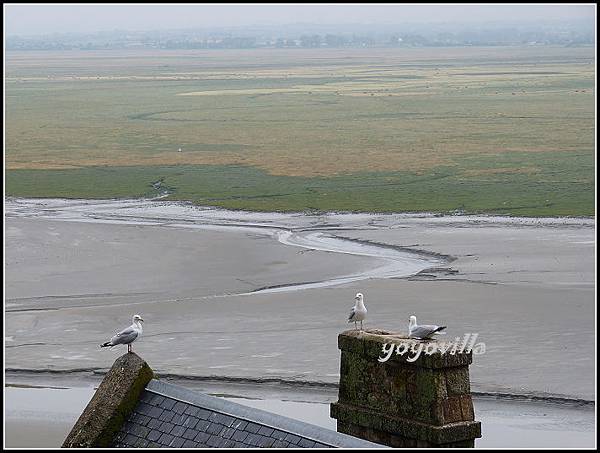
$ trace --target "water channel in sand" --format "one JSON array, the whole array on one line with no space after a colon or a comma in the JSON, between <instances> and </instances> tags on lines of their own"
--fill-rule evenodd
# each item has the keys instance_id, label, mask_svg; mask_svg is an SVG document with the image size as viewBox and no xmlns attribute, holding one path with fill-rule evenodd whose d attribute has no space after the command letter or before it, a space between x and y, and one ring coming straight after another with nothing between
<instances>
[{"instance_id":1,"label":"water channel in sand","mask_svg":"<svg viewBox=\"0 0 600 453\"><path fill-rule=\"evenodd\" d=\"M416 312L433 321L441 319L458 332L483 331L490 353L479 357L471 369L473 390L522 394L558 394L573 398L594 399L593 368L594 308L594 219L529 219L482 216L440 216L429 214L254 213L197 207L190 204L160 200L108 200L6 199L5 204L8 271L6 316L11 318L7 339L7 367L42 370L66 369L92 364L100 369L111 365L113 356L97 354L97 341L135 310L142 310L153 322L139 347L149 362L172 374L191 375L221 374L245 378L278 377L331 383L337 381L339 363L335 335L344 328L348 302L358 290L369 296L371 324L397 330L405 313ZM475 406L478 418L484 421L484 436L476 446L550 446L593 445L593 410L538 411L538 406L505 401L503 408L485 406L485 401ZM289 397L267 395L262 387L255 404L275 412ZM563 333L564 323L582 326L577 338ZM290 403L311 404L311 411L328 406L313 399L308 403L291 399ZM441 268L440 274L427 277L422 269ZM455 256L452 275L441 272ZM529 354L515 354L526 341ZM300 405L286 414L301 417ZM218 296L218 304L199 303ZM203 349L185 347L202 341ZM283 331L289 341L279 344ZM43 326L30 333L29 325ZM66 337L56 346L57 334ZM253 316L259 308L263 316Z\"/></svg>"},{"instance_id":2,"label":"water channel in sand","mask_svg":"<svg viewBox=\"0 0 600 453\"><path fill-rule=\"evenodd\" d=\"M447 262L449 258L410 250L336 237L334 232L340 229L349 230L359 228L377 229L382 227L364 225L365 214L341 215L341 222L336 224L321 223L315 216L300 216L294 214L235 212L234 218L231 211L196 207L187 203L178 203L150 200L101 200L93 201L54 199L8 199L6 205L6 215L10 217L31 217L63 221L170 227L175 228L229 231L234 230L244 233L267 235L285 245L320 251L375 258L381 263L370 269L321 281L283 284L273 287L260 288L251 293L290 292L304 289L323 288L374 278L396 278L414 275L424 270ZM356 221L363 226L355 226Z\"/></svg>"}]
</instances>

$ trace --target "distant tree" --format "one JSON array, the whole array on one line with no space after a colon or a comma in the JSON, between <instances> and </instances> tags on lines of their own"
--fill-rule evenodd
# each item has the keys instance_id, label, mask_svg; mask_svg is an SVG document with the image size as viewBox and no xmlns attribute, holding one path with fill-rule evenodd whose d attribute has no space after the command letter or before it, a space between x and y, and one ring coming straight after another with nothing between
<instances>
[{"instance_id":1,"label":"distant tree","mask_svg":"<svg viewBox=\"0 0 600 453\"><path fill-rule=\"evenodd\" d=\"M325 43L328 47L341 47L345 46L347 42L346 38L340 35L327 34L324 39Z\"/></svg>"},{"instance_id":2,"label":"distant tree","mask_svg":"<svg viewBox=\"0 0 600 453\"><path fill-rule=\"evenodd\" d=\"M300 38L301 46L304 47L314 48L315 47L319 47L321 43L321 38L320 36L315 34L316 35L302 35Z\"/></svg>"}]
</instances>

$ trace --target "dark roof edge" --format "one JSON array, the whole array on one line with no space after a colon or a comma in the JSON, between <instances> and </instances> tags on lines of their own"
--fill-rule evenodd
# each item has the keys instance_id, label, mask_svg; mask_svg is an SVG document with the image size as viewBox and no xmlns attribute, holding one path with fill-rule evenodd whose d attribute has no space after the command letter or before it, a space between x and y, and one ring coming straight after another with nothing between
<instances>
[{"instance_id":1,"label":"dark roof edge","mask_svg":"<svg viewBox=\"0 0 600 453\"><path fill-rule=\"evenodd\" d=\"M387 448L386 446L373 443L359 438L283 416L243 405L223 399L197 392L178 386L153 379L146 386L147 391L231 416L271 427L278 430L284 431L324 444L337 447L360 448Z\"/></svg>"}]
</instances>

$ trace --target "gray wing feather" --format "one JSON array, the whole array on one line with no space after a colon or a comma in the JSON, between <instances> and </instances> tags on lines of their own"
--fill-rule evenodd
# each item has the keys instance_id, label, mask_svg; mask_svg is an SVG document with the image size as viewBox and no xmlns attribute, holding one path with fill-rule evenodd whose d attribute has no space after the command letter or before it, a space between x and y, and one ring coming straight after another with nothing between
<instances>
[{"instance_id":1,"label":"gray wing feather","mask_svg":"<svg viewBox=\"0 0 600 453\"><path fill-rule=\"evenodd\" d=\"M353 307L350 313L348 318L348 322L351 322L353 319L356 313L355 309Z\"/></svg>"},{"instance_id":2,"label":"gray wing feather","mask_svg":"<svg viewBox=\"0 0 600 453\"><path fill-rule=\"evenodd\" d=\"M138 332L131 326L114 335L111 339L111 345L124 344L128 344L134 341L138 337Z\"/></svg>"},{"instance_id":3,"label":"gray wing feather","mask_svg":"<svg viewBox=\"0 0 600 453\"><path fill-rule=\"evenodd\" d=\"M432 325L419 325L412 330L410 336L413 337L424 339L429 337L433 334L439 329L440 329L440 326Z\"/></svg>"}]
</instances>

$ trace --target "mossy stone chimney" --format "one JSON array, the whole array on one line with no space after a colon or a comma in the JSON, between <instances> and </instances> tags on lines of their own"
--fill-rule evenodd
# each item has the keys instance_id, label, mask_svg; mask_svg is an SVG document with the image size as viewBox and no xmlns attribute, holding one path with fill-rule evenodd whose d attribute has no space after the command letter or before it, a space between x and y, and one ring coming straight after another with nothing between
<instances>
[{"instance_id":1,"label":"mossy stone chimney","mask_svg":"<svg viewBox=\"0 0 600 453\"><path fill-rule=\"evenodd\" d=\"M443 350L435 340L421 341L379 330L360 331L350 330L338 335L338 347L341 351L340 380L338 402L330 404L331 417L337 419L337 431L393 447L474 447L475 439L481 437L481 423L474 420L474 411L470 391L469 366L472 362L472 352ZM409 348L420 343L423 349L420 355L408 352L404 354L383 354L383 347L390 348L399 344ZM388 357L384 362L378 359Z\"/></svg>"},{"instance_id":2,"label":"mossy stone chimney","mask_svg":"<svg viewBox=\"0 0 600 453\"><path fill-rule=\"evenodd\" d=\"M154 374L152 370L144 360L133 352L124 354L115 361L112 367L103 380L92 398L63 443L62 448L70 448L109 447L115 434L121 427L138 402L139 397Z\"/></svg>"}]
</instances>

